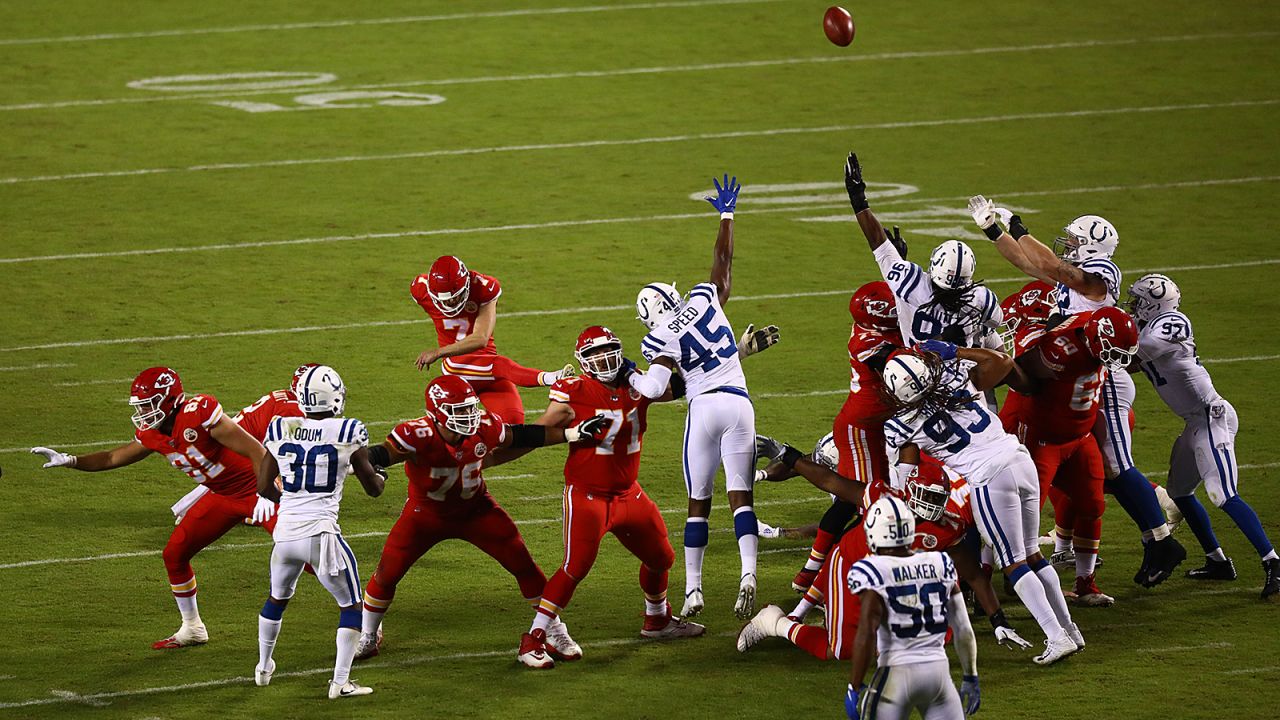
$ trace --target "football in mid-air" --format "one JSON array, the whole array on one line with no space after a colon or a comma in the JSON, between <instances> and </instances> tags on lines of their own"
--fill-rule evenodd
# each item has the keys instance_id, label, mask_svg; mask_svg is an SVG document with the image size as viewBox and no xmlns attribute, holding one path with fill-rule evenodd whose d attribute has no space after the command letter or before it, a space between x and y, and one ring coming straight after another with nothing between
<instances>
[{"instance_id":1,"label":"football in mid-air","mask_svg":"<svg viewBox=\"0 0 1280 720\"><path fill-rule=\"evenodd\" d=\"M855 28L852 18L848 11L838 6L829 7L824 16L823 25L826 36L833 44L843 47L850 45L854 38Z\"/></svg>"}]
</instances>

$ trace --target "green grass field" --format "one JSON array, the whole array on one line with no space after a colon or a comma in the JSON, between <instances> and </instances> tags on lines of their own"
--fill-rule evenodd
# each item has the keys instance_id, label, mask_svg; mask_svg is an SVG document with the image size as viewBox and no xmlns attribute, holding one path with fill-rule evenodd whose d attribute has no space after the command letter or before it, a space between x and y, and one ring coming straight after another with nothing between
<instances>
[{"instance_id":1,"label":"green grass field","mask_svg":"<svg viewBox=\"0 0 1280 720\"><path fill-rule=\"evenodd\" d=\"M707 561L708 637L678 644L641 645L637 562L611 540L565 616L587 657L546 674L523 671L513 654L531 616L508 575L469 545L434 549L404 581L388 618L385 654L353 674L377 693L335 706L322 697L333 653L334 604L318 584L304 579L284 622L273 685L253 687L257 614L267 589L268 537L240 528L196 559L202 614L213 638L207 646L161 654L148 647L179 624L159 554L173 524L168 508L191 484L157 458L107 475L43 470L26 449L38 444L87 453L130 437L127 384L140 368L163 363L179 370L189 391L214 393L230 411L284 385L300 361L335 365L349 386L348 415L366 420L375 436L419 412L425 379L412 362L435 336L406 287L437 255L451 253L503 281L498 348L528 366L559 367L586 324L610 324L638 356L633 293L648 280L676 281L682 289L706 278L717 221L707 203L691 198L723 171L741 178L732 321L780 324L784 343L746 364L760 429L805 446L829 429L846 387L847 291L878 275L839 187L846 151L859 151L883 221L901 224L917 261L945 237L975 238L963 200L979 192L1019 207L1033 232L1046 239L1078 213L1101 213L1118 226L1127 281L1156 268L1176 279L1216 386L1240 411L1241 487L1273 537L1280 536L1276 459L1277 302L1277 123L1280 119L1280 5L1248 2L868 2L852 8L860 34L849 49L828 44L819 27L825 3L766 0L611 3L581 0L317 2L0 2L0 465L0 717L258 717L839 717L847 666L820 662L781 642L739 656L732 643L738 558L721 498ZM1089 650L1048 670L997 646L979 621L983 718L1274 718L1280 672L1277 607L1257 600L1262 573L1250 545L1219 510L1209 512L1242 577L1235 584L1198 585L1179 577L1150 592L1129 582L1138 559L1137 531L1114 504L1107 517L1099 581L1117 605L1077 611ZM490 473L490 489L517 520L544 570L560 563L561 449L547 449ZM678 554L685 502L679 448L684 410L674 405L652 411L641 481L667 514ZM380 500L349 490L341 519L367 579L406 491L398 471ZM1140 378L1135 452L1147 473L1162 479L1179 423ZM756 512L773 525L815 522L826 497L798 481L759 489ZM789 582L808 545L776 540L762 544L761 602L793 603ZM988 244L975 241L980 274L1003 295L1021 283ZM1041 639L1026 611L1014 604L1009 616L1030 640ZM545 394L526 390L526 407L545 407ZM1177 533L1197 561L1198 546L1186 528Z\"/></svg>"}]
</instances>

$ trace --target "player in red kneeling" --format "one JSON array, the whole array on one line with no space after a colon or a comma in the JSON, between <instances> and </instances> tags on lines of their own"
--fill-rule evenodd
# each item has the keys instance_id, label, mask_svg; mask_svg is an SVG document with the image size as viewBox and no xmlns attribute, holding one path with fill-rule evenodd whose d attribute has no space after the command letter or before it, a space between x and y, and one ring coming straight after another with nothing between
<instances>
[{"instance_id":1,"label":"player in red kneeling","mask_svg":"<svg viewBox=\"0 0 1280 720\"><path fill-rule=\"evenodd\" d=\"M423 351L415 361L419 370L425 370L438 360L443 360L442 367L445 374L461 376L470 382L485 408L510 422L524 422L524 407L516 387L549 386L562 377L573 373L571 364L558 371L542 371L525 367L498 353L493 339L497 318L497 302L502 292L498 279L469 270L461 260L453 256L441 256L435 260L428 272L417 276L411 285L412 297L434 321L438 338L438 348Z\"/></svg>"},{"instance_id":2,"label":"player in red kneeling","mask_svg":"<svg viewBox=\"0 0 1280 720\"><path fill-rule=\"evenodd\" d=\"M557 381L550 390L550 406L536 424L559 428L569 427L577 416L603 415L610 423L600 444L575 443L571 445L564 471L564 561L546 585L531 628L522 637L517 659L529 668L553 668L555 653L548 646L548 632L594 564L604 535L611 532L641 563L638 580L645 595L645 618L641 637L659 639L702 636L705 627L673 616L667 598L668 572L675 558L659 508L637 483L642 445L650 400L629 386L626 378L635 365L623 358L622 343L610 329L594 325L581 332L574 351L584 375ZM671 400L674 393L670 387L656 402Z\"/></svg>"},{"instance_id":3,"label":"player in red kneeling","mask_svg":"<svg viewBox=\"0 0 1280 720\"><path fill-rule=\"evenodd\" d=\"M489 455L500 448L531 448L549 444L598 441L610 425L604 416L590 416L575 427L557 428L519 424L505 425L501 417L485 409L466 379L445 375L434 379L425 390L426 416L399 424L382 444L370 448L370 458L375 466L387 467L403 461L409 483L407 503L387 537L377 569L370 578L365 592L361 639L356 660L378 655L381 623L401 579L421 556L441 541L460 538L490 555L515 577L523 597L533 606L540 600L547 580L531 556L514 522L487 491L481 471ZM557 652L567 657L582 653L560 623L548 634Z\"/></svg>"},{"instance_id":4,"label":"player in red kneeling","mask_svg":"<svg viewBox=\"0 0 1280 720\"><path fill-rule=\"evenodd\" d=\"M152 367L141 372L133 382L129 403L134 408L133 422L137 429L134 440L116 448L81 456L70 455L39 446L31 450L48 458L43 467L68 467L90 472L114 469L133 464L153 453L162 454L171 465L210 490L190 507L174 529L162 553L171 588L182 617L182 625L174 635L153 644L153 649L169 649L208 642L208 634L197 609L195 573L189 561L202 549L251 517L258 498L255 466L266 453L262 445L224 413L214 396L199 394L187 399L178 373L167 367ZM269 531L274 527L274 519L263 526Z\"/></svg>"}]
</instances>

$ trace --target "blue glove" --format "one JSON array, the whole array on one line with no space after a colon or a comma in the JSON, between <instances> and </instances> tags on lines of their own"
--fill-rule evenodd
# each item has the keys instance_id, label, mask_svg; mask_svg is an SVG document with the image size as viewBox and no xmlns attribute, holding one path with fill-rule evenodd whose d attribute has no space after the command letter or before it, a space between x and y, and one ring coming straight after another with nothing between
<instances>
[{"instance_id":1,"label":"blue glove","mask_svg":"<svg viewBox=\"0 0 1280 720\"><path fill-rule=\"evenodd\" d=\"M847 687L847 692L845 698L845 708L847 716L850 720L860 720L860 716L858 707L859 703L859 695L860 689L855 689L851 682Z\"/></svg>"},{"instance_id":2,"label":"blue glove","mask_svg":"<svg viewBox=\"0 0 1280 720\"><path fill-rule=\"evenodd\" d=\"M628 358L624 357L620 368L616 377L619 384L626 385L631 375L637 371L637 366L636 362Z\"/></svg>"},{"instance_id":3,"label":"blue glove","mask_svg":"<svg viewBox=\"0 0 1280 720\"><path fill-rule=\"evenodd\" d=\"M937 340L926 340L919 343L917 347L922 350L938 354L942 360L947 361L955 359L957 355L957 345L948 342Z\"/></svg>"},{"instance_id":4,"label":"blue glove","mask_svg":"<svg viewBox=\"0 0 1280 720\"><path fill-rule=\"evenodd\" d=\"M734 213L737 199L741 187L734 176L731 181L726 173L722 187L720 180L712 179L718 195L713 198L705 198L721 213Z\"/></svg>"},{"instance_id":5,"label":"blue glove","mask_svg":"<svg viewBox=\"0 0 1280 720\"><path fill-rule=\"evenodd\" d=\"M980 704L980 691L978 677L975 675L971 676L963 676L960 691L960 695L965 715L973 715L979 710Z\"/></svg>"}]
</instances>

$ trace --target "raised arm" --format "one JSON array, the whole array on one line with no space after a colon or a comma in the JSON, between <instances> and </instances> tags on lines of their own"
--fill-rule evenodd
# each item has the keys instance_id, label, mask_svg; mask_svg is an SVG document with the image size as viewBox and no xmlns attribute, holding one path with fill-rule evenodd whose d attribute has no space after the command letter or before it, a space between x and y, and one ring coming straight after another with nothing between
<instances>
[{"instance_id":1,"label":"raised arm","mask_svg":"<svg viewBox=\"0 0 1280 720\"><path fill-rule=\"evenodd\" d=\"M1006 211L996 208L993 202L981 196L975 196L969 200L969 209L975 221L989 239L994 242L1000 254L1021 271L1041 281L1052 283L1061 283L1092 300L1100 300L1108 296L1107 282L1096 274L1087 272L1057 256L1052 249L1031 235L1017 214L1008 214L1008 231L1002 230L996 220Z\"/></svg>"},{"instance_id":2,"label":"raised arm","mask_svg":"<svg viewBox=\"0 0 1280 720\"><path fill-rule=\"evenodd\" d=\"M34 447L29 451L33 454L42 455L46 460L42 468L66 467L88 472L104 471L126 466L137 462L153 452L135 440L112 449L80 456L61 452L45 447Z\"/></svg>"},{"instance_id":3,"label":"raised arm","mask_svg":"<svg viewBox=\"0 0 1280 720\"><path fill-rule=\"evenodd\" d=\"M1034 384L1022 368L1008 355L1002 352L985 348L966 348L938 340L925 340L917 346L922 350L937 353L944 361L957 358L975 363L974 367L970 369L969 378L979 391L989 390L1005 383L1015 390L1026 393L1034 392Z\"/></svg>"},{"instance_id":4,"label":"raised arm","mask_svg":"<svg viewBox=\"0 0 1280 720\"><path fill-rule=\"evenodd\" d=\"M866 195L866 184L863 178L863 172L856 153L850 152L846 160L845 173L845 183L847 192L857 220L870 249L874 252L887 241L893 245L901 259L906 259L906 244L902 239L898 228L894 227L894 234L889 234L871 210Z\"/></svg>"},{"instance_id":5,"label":"raised arm","mask_svg":"<svg viewBox=\"0 0 1280 720\"><path fill-rule=\"evenodd\" d=\"M480 307L473 327L468 335L462 339L443 347L425 350L419 356L416 363L419 370L424 370L440 359L476 352L486 347L492 337L496 325L497 307L497 298Z\"/></svg>"},{"instance_id":6,"label":"raised arm","mask_svg":"<svg viewBox=\"0 0 1280 720\"><path fill-rule=\"evenodd\" d=\"M734 176L731 181L726 173L723 186L719 180L712 179L718 195L713 198L706 198L720 213L721 218L713 255L710 282L716 286L720 303L726 303L730 296L732 281L732 264L734 248L733 233L734 213L739 192L741 187Z\"/></svg>"}]
</instances>

